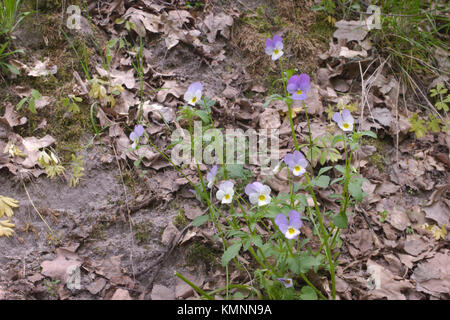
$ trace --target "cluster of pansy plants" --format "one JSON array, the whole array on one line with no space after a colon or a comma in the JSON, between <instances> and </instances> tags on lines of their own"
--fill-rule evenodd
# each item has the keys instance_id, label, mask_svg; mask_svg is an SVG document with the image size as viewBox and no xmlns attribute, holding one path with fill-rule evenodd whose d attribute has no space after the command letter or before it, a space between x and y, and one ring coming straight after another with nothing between
<instances>
[{"instance_id":1,"label":"cluster of pansy plants","mask_svg":"<svg viewBox=\"0 0 450 320\"><path fill-rule=\"evenodd\" d=\"M318 148L317 141L312 139L310 122L305 101L311 88L310 76L306 74L295 74L294 70L283 71L283 39L278 35L266 40L266 53L274 61L279 61L284 94L276 94L268 97L268 101L281 100L287 104L294 149L282 158L276 170L286 170L288 174L289 193L275 193L270 187L268 182L255 177L245 178L231 174L231 165L222 163L214 166L205 174L200 170L200 165L196 163L199 182L195 183L185 175L180 167L173 165L191 184L197 197L208 206L209 213L198 217L193 221L193 226L199 226L208 221L212 222L217 230L214 241L220 237L224 248L221 262L228 274L230 263L240 266L239 254L248 253L253 259L254 281L249 285L227 283L226 287L214 290L214 294L225 292L228 299L230 289L238 288L260 298L279 299L336 299L335 271L338 261L340 242L340 230L347 228L348 218L355 203L362 201L364 194L362 190L363 179L352 165L352 154L358 148L361 137L365 135L377 138L371 131L355 132L355 120L347 108L332 115L333 133L322 142L340 156L315 162L314 150ZM193 133L192 121L197 117L210 126L214 126L211 108L215 103L204 95L202 82L195 82L189 86L184 96L186 105L180 107L178 120L186 120L193 144ZM308 129L308 136L300 145L294 126L292 106L294 100L302 102ZM327 188L343 191L339 193L332 192L328 197L330 201L334 201L340 209L333 213L319 203L316 194L318 190ZM330 276L330 290L326 291L311 281L307 275L312 271ZM134 147L138 145L145 131L139 124L130 135ZM179 277L188 283L205 298L212 299L212 295L205 292L177 273ZM305 236L301 228L307 222L318 242ZM329 161L342 161L332 166L323 166ZM334 189L333 184L342 184Z\"/></svg>"}]
</instances>

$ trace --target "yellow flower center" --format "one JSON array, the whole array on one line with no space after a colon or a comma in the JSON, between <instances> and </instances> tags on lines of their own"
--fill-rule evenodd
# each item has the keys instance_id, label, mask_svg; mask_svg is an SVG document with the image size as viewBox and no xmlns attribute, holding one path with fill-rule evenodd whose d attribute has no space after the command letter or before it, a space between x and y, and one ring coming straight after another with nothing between
<instances>
[{"instance_id":1,"label":"yellow flower center","mask_svg":"<svg viewBox=\"0 0 450 320\"><path fill-rule=\"evenodd\" d=\"M298 94L296 95L301 95L302 93L302 92L299 88L296 93Z\"/></svg>"},{"instance_id":2,"label":"yellow flower center","mask_svg":"<svg viewBox=\"0 0 450 320\"><path fill-rule=\"evenodd\" d=\"M292 235L293 234L295 233L295 229L293 227L289 227L288 232L288 233Z\"/></svg>"},{"instance_id":3,"label":"yellow flower center","mask_svg":"<svg viewBox=\"0 0 450 320\"><path fill-rule=\"evenodd\" d=\"M296 166L294 169L294 171L298 172L301 171L301 167L300 166Z\"/></svg>"},{"instance_id":4,"label":"yellow flower center","mask_svg":"<svg viewBox=\"0 0 450 320\"><path fill-rule=\"evenodd\" d=\"M275 49L274 52L275 55L278 55L279 54L279 50L277 49Z\"/></svg>"},{"instance_id":5,"label":"yellow flower center","mask_svg":"<svg viewBox=\"0 0 450 320\"><path fill-rule=\"evenodd\" d=\"M289 285L291 284L291 279L286 279L285 282L288 286Z\"/></svg>"},{"instance_id":6,"label":"yellow flower center","mask_svg":"<svg viewBox=\"0 0 450 320\"><path fill-rule=\"evenodd\" d=\"M196 97L193 97L192 100L193 103L195 103L197 99Z\"/></svg>"},{"instance_id":7,"label":"yellow flower center","mask_svg":"<svg viewBox=\"0 0 450 320\"><path fill-rule=\"evenodd\" d=\"M264 201L265 200L265 196L264 195L260 195L259 198L260 201Z\"/></svg>"},{"instance_id":8,"label":"yellow flower center","mask_svg":"<svg viewBox=\"0 0 450 320\"><path fill-rule=\"evenodd\" d=\"M349 128L349 124L348 123L344 123L343 126L346 130L347 129Z\"/></svg>"},{"instance_id":9,"label":"yellow flower center","mask_svg":"<svg viewBox=\"0 0 450 320\"><path fill-rule=\"evenodd\" d=\"M228 194L227 194L223 197L227 200L231 199L230 198L230 195Z\"/></svg>"}]
</instances>

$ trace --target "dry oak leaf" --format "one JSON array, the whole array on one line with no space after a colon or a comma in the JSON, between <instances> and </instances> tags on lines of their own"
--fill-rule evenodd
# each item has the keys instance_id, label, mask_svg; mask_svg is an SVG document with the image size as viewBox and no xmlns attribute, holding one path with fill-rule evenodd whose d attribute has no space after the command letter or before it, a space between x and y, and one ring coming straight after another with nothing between
<instances>
[{"instance_id":1,"label":"dry oak leaf","mask_svg":"<svg viewBox=\"0 0 450 320\"><path fill-rule=\"evenodd\" d=\"M16 200L15 199L3 196L0 195L0 218L4 216L6 214L7 217L12 217L13 213L13 209L11 208L16 208L20 205L17 204L20 203Z\"/></svg>"},{"instance_id":2,"label":"dry oak leaf","mask_svg":"<svg viewBox=\"0 0 450 320\"><path fill-rule=\"evenodd\" d=\"M211 13L206 17L204 21L204 25L210 30L207 34L207 38L209 43L213 43L215 40L218 32L220 31L222 35L228 40L230 36L230 28L233 24L233 18L222 12L217 15Z\"/></svg>"}]
</instances>

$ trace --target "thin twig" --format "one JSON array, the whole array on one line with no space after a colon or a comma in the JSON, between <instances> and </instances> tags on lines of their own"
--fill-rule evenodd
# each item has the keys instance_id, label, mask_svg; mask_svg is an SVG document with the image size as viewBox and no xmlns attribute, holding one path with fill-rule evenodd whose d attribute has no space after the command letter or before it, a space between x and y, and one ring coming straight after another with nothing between
<instances>
[{"instance_id":1,"label":"thin twig","mask_svg":"<svg viewBox=\"0 0 450 320\"><path fill-rule=\"evenodd\" d=\"M34 204L34 203L31 198L26 187L25 183L23 181L22 183L27 195L30 202L35 211L36 211L41 219L45 224L50 231L52 235L53 231L46 221L45 220Z\"/></svg>"}]
</instances>

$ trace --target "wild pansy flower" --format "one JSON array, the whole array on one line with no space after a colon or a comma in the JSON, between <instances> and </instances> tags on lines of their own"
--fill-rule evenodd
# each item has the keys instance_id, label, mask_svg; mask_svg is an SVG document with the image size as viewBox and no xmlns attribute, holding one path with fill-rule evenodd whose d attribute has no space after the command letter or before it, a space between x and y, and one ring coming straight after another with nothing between
<instances>
[{"instance_id":1,"label":"wild pansy flower","mask_svg":"<svg viewBox=\"0 0 450 320\"><path fill-rule=\"evenodd\" d=\"M201 100L202 96L202 90L203 86L202 86L201 82L196 82L192 84L191 84L187 90L184 95L184 100L189 104L195 106L196 103Z\"/></svg>"},{"instance_id":2,"label":"wild pansy flower","mask_svg":"<svg viewBox=\"0 0 450 320\"><path fill-rule=\"evenodd\" d=\"M133 132L132 131L129 137L133 142L132 147L134 150L137 146L137 144L140 138L144 133L144 127L141 125L136 125Z\"/></svg>"},{"instance_id":3,"label":"wild pansy flower","mask_svg":"<svg viewBox=\"0 0 450 320\"><path fill-rule=\"evenodd\" d=\"M286 286L284 287L289 288L293 286L293 282L291 278L278 278L276 279L281 282Z\"/></svg>"},{"instance_id":4,"label":"wild pansy flower","mask_svg":"<svg viewBox=\"0 0 450 320\"><path fill-rule=\"evenodd\" d=\"M351 115L350 111L348 109L344 109L343 108L342 113L336 112L332 117L332 118L338 125L343 131L353 131L354 119Z\"/></svg>"},{"instance_id":5,"label":"wild pansy flower","mask_svg":"<svg viewBox=\"0 0 450 320\"><path fill-rule=\"evenodd\" d=\"M217 169L217 165L216 165L212 167L211 171L208 172L206 178L208 182L208 183L207 187L211 189L215 181L217 173L218 167Z\"/></svg>"},{"instance_id":6,"label":"wild pansy flower","mask_svg":"<svg viewBox=\"0 0 450 320\"><path fill-rule=\"evenodd\" d=\"M271 190L270 187L259 182L253 182L255 183L248 184L245 189L245 192L249 197L251 204L256 204L259 206L263 206L270 203L271 202L271 198L270 194Z\"/></svg>"},{"instance_id":7,"label":"wild pansy flower","mask_svg":"<svg viewBox=\"0 0 450 320\"><path fill-rule=\"evenodd\" d=\"M284 161L292 171L295 176L298 176L304 174L308 165L308 161L306 160L304 156L301 152L296 150L293 154L288 154L284 157Z\"/></svg>"},{"instance_id":8,"label":"wild pansy flower","mask_svg":"<svg viewBox=\"0 0 450 320\"><path fill-rule=\"evenodd\" d=\"M230 181L224 181L219 187L219 189L216 194L216 197L220 200L222 204L229 203L231 204L234 193L233 186L234 188L234 183Z\"/></svg>"},{"instance_id":9,"label":"wild pansy flower","mask_svg":"<svg viewBox=\"0 0 450 320\"><path fill-rule=\"evenodd\" d=\"M287 239L293 239L297 237L300 233L300 229L302 225L302 222L300 217L300 213L292 209L289 213L289 219L283 214L278 214L275 219L275 223L283 234L284 234Z\"/></svg>"},{"instance_id":10,"label":"wild pansy flower","mask_svg":"<svg viewBox=\"0 0 450 320\"><path fill-rule=\"evenodd\" d=\"M266 45L265 52L267 55L271 55L272 59L274 61L280 58L283 54L283 45L281 36L277 35L276 35L272 38L274 39L267 38L266 41Z\"/></svg>"},{"instance_id":11,"label":"wild pansy flower","mask_svg":"<svg viewBox=\"0 0 450 320\"><path fill-rule=\"evenodd\" d=\"M307 96L306 97L306 93L310 90L310 76L304 73L299 75L294 75L289 78L287 87L287 91L291 94L291 98L294 100L305 100Z\"/></svg>"}]
</instances>

